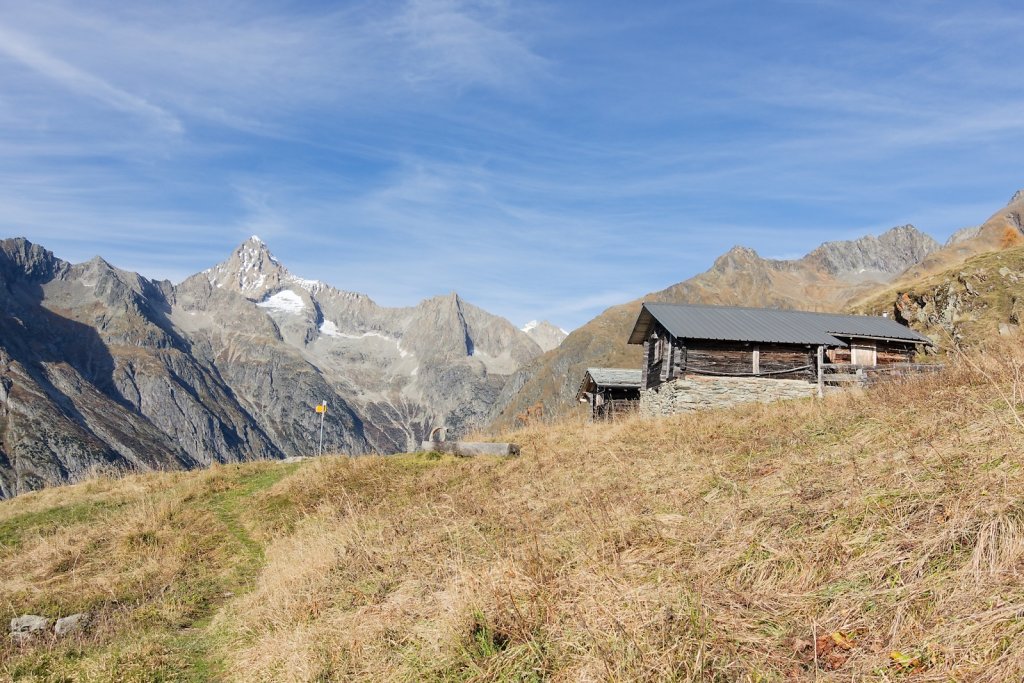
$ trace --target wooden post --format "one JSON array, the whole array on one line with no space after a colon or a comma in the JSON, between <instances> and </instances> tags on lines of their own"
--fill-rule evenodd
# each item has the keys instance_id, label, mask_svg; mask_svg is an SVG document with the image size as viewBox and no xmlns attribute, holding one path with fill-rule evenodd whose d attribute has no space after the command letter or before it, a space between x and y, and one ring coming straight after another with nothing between
<instances>
[{"instance_id":1,"label":"wooden post","mask_svg":"<svg viewBox=\"0 0 1024 683\"><path fill-rule=\"evenodd\" d=\"M760 374L759 351L759 345L755 345L753 348L752 357L752 370L754 375L756 376Z\"/></svg>"},{"instance_id":2,"label":"wooden post","mask_svg":"<svg viewBox=\"0 0 1024 683\"><path fill-rule=\"evenodd\" d=\"M660 379L662 382L666 381L670 378L673 350L673 338L671 334L665 332L662 344L662 349L661 360L662 366L660 374Z\"/></svg>"},{"instance_id":3,"label":"wooden post","mask_svg":"<svg viewBox=\"0 0 1024 683\"><path fill-rule=\"evenodd\" d=\"M650 355L650 338L644 340L643 349L643 357L644 355L642 370L641 390L648 389L648 383L649 367L651 362Z\"/></svg>"},{"instance_id":4,"label":"wooden post","mask_svg":"<svg viewBox=\"0 0 1024 683\"><path fill-rule=\"evenodd\" d=\"M824 353L824 347L819 345L817 349L817 370L818 392L818 397L821 398L824 396L823 363Z\"/></svg>"}]
</instances>

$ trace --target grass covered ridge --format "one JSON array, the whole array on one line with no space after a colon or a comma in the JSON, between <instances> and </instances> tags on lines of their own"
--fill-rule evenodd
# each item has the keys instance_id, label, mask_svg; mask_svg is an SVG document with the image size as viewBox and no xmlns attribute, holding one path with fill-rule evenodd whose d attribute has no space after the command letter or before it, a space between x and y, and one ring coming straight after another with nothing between
<instances>
[{"instance_id":1,"label":"grass covered ridge","mask_svg":"<svg viewBox=\"0 0 1024 683\"><path fill-rule=\"evenodd\" d=\"M1024 447L1023 352L1005 347L976 356L941 375L816 401L797 401L611 425L538 425L511 435L524 449L520 459L326 458L290 465L267 463L91 482L0 502L0 616L97 611L98 627L84 638L21 648L0 645L0 676L33 680L171 680L667 680L746 681L822 680L1005 681L1024 677Z\"/></svg>"},{"instance_id":2,"label":"grass covered ridge","mask_svg":"<svg viewBox=\"0 0 1024 683\"><path fill-rule=\"evenodd\" d=\"M889 288L851 305L852 312L876 315L893 312L894 304L907 317L914 328L938 341L941 347L950 350L957 346L981 345L998 334L1000 324L1018 325L1024 321L1024 247L1018 246L973 256L952 269Z\"/></svg>"}]
</instances>

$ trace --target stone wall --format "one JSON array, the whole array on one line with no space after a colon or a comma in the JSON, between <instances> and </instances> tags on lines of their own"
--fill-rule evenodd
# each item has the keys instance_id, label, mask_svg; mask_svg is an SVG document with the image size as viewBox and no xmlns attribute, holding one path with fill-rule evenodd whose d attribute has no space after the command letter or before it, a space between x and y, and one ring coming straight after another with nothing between
<instances>
[{"instance_id":1,"label":"stone wall","mask_svg":"<svg viewBox=\"0 0 1024 683\"><path fill-rule=\"evenodd\" d=\"M716 377L691 375L662 384L658 387L641 391L640 414L647 417L673 414L711 408L720 408L750 402L769 402L777 400L816 396L817 386L804 380L757 378Z\"/></svg>"}]
</instances>

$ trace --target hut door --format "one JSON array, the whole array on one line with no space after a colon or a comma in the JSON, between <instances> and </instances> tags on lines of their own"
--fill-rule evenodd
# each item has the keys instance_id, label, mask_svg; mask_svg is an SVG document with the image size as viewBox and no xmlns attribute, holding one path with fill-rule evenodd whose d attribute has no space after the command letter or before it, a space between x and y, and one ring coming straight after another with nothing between
<instances>
[{"instance_id":1,"label":"hut door","mask_svg":"<svg viewBox=\"0 0 1024 683\"><path fill-rule=\"evenodd\" d=\"M877 353L875 343L855 343L851 344L851 362L853 365L874 366L877 364Z\"/></svg>"}]
</instances>

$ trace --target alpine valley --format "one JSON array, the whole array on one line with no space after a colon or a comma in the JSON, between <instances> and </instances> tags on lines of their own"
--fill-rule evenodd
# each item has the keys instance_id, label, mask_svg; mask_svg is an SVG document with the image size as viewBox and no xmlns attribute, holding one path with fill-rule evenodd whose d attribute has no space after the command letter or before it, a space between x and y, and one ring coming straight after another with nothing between
<instances>
[{"instance_id":1,"label":"alpine valley","mask_svg":"<svg viewBox=\"0 0 1024 683\"><path fill-rule=\"evenodd\" d=\"M314 407L323 400L329 405L324 427L324 449L354 454L408 452L437 425L457 435L484 423L507 377L543 351L536 341L506 320L471 305L452 292L407 308L383 308L365 296L296 277L274 258L264 243L254 236L239 246L226 261L175 286L118 269L99 258L74 266L22 238L0 240L0 498L44 486L75 481L98 469L131 470L194 468L215 463L316 454L319 420Z\"/></svg>"}]
</instances>

